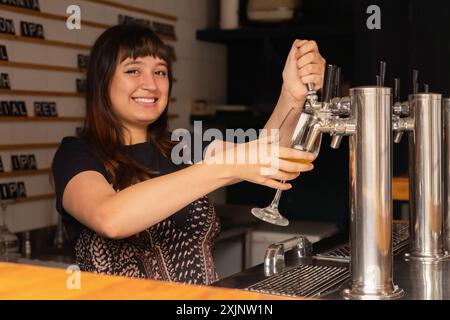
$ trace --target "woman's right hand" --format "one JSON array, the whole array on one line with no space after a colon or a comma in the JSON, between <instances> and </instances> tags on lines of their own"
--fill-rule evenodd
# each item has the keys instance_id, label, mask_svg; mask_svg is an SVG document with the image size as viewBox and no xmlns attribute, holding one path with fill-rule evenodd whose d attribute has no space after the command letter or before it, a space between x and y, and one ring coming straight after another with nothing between
<instances>
[{"instance_id":1,"label":"woman's right hand","mask_svg":"<svg viewBox=\"0 0 450 320\"><path fill-rule=\"evenodd\" d=\"M311 171L314 167L311 162L315 160L316 156L314 154L286 147L281 147L277 144L271 143L271 138L262 138L250 142L238 144L228 144L228 147L222 152L217 152L211 157L205 160L205 163L216 164L223 164L226 168L232 184L243 181L246 181L266 186L275 189L288 190L293 186L288 183L282 183L281 181L289 181L298 177L301 172Z\"/></svg>"}]
</instances>

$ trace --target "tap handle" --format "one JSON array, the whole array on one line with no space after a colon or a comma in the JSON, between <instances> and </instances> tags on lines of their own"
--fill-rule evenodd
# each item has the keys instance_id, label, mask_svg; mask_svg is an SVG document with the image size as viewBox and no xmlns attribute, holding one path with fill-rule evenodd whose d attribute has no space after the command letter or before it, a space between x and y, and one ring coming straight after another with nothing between
<instances>
[{"instance_id":1,"label":"tap handle","mask_svg":"<svg viewBox=\"0 0 450 320\"><path fill-rule=\"evenodd\" d=\"M336 66L329 64L328 64L326 68L325 77L324 81L323 96L322 101L325 102L330 102L332 97L333 81L334 83L335 77Z\"/></svg>"},{"instance_id":2,"label":"tap handle","mask_svg":"<svg viewBox=\"0 0 450 320\"><path fill-rule=\"evenodd\" d=\"M424 93L429 93L429 85L427 84L422 85L424 86Z\"/></svg>"},{"instance_id":3,"label":"tap handle","mask_svg":"<svg viewBox=\"0 0 450 320\"><path fill-rule=\"evenodd\" d=\"M380 69L379 78L377 84L379 86L384 86L386 70L386 62L384 61L380 61Z\"/></svg>"},{"instance_id":4,"label":"tap handle","mask_svg":"<svg viewBox=\"0 0 450 320\"><path fill-rule=\"evenodd\" d=\"M400 88L400 80L399 78L395 78L394 81L394 102L399 102L401 101Z\"/></svg>"},{"instance_id":5,"label":"tap handle","mask_svg":"<svg viewBox=\"0 0 450 320\"><path fill-rule=\"evenodd\" d=\"M417 94L418 92L418 70L414 69L412 75L412 82L413 94Z\"/></svg>"},{"instance_id":6,"label":"tap handle","mask_svg":"<svg viewBox=\"0 0 450 320\"><path fill-rule=\"evenodd\" d=\"M313 108L318 99L316 89L315 91L314 84L312 83L307 83L307 90L308 90L306 94L305 108Z\"/></svg>"},{"instance_id":7,"label":"tap handle","mask_svg":"<svg viewBox=\"0 0 450 320\"><path fill-rule=\"evenodd\" d=\"M336 68L334 83L334 91L332 95L332 98L336 97L340 97L341 85L341 68L339 67Z\"/></svg>"},{"instance_id":8,"label":"tap handle","mask_svg":"<svg viewBox=\"0 0 450 320\"><path fill-rule=\"evenodd\" d=\"M307 83L307 91L308 89L307 95L311 95L316 94L315 87L314 89L314 84L312 83Z\"/></svg>"}]
</instances>

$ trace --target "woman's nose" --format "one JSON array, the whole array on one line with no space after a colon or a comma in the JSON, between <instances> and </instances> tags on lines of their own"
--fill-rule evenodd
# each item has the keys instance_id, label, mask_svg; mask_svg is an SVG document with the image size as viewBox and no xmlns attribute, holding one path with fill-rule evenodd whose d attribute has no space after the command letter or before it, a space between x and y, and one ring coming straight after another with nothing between
<instances>
[{"instance_id":1,"label":"woman's nose","mask_svg":"<svg viewBox=\"0 0 450 320\"><path fill-rule=\"evenodd\" d=\"M157 84L153 74L146 74L143 78L143 82L142 84L143 88L149 90L153 91L157 89Z\"/></svg>"}]
</instances>

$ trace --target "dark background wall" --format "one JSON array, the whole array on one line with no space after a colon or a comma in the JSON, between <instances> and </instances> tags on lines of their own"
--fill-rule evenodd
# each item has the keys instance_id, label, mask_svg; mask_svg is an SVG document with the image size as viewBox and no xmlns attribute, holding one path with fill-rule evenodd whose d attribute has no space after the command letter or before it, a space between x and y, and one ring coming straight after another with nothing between
<instances>
[{"instance_id":1,"label":"dark background wall","mask_svg":"<svg viewBox=\"0 0 450 320\"><path fill-rule=\"evenodd\" d=\"M274 25L252 23L247 20L245 14L241 15L242 28L237 32L214 35L209 40L226 43L228 47L228 104L247 104L262 113L260 122L264 122L276 102L281 85L281 72L292 42L296 38L317 40L322 54L328 62L342 67L346 87L374 84L380 60L387 61L386 86L393 86L393 77L400 77L402 98L406 99L411 90L411 73L414 68L419 70L419 82L429 84L432 90L450 97L450 1L424 0L342 0L338 1L304 0L302 7L292 22ZM325 135L319 158L315 162L315 171L301 175L294 183L294 188L282 195L281 211L291 219L303 219L336 221L346 225L348 220L348 144L346 138L338 151L329 147L330 139ZM273 198L274 190L245 183L227 189L227 201L231 203L267 206ZM403 139L402 143L394 146L394 176L407 174L407 139ZM381 30L370 30L365 26L369 16L366 12L368 5L378 5L381 10ZM248 127L259 126L249 120ZM233 127L233 123L228 123L226 127ZM243 8L247 5L242 1Z\"/></svg>"}]
</instances>

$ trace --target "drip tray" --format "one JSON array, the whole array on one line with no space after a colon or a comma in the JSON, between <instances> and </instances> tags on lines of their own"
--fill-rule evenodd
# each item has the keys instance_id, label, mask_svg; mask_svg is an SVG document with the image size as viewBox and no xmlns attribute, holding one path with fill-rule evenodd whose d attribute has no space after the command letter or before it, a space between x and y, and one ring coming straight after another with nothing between
<instances>
[{"instance_id":1,"label":"drip tray","mask_svg":"<svg viewBox=\"0 0 450 320\"><path fill-rule=\"evenodd\" d=\"M349 279L349 269L346 267L331 266L315 265L299 265L299 266L276 274L264 280L245 288L247 290L262 293L286 296L295 297L308 297L312 298L321 296L340 286L345 281Z\"/></svg>"},{"instance_id":2,"label":"drip tray","mask_svg":"<svg viewBox=\"0 0 450 320\"><path fill-rule=\"evenodd\" d=\"M401 252L404 247L408 244L409 236L409 224L401 224L395 223L393 226L393 254L394 256ZM345 244L334 248L328 251L313 256L318 259L344 262L345 261L350 262L350 244Z\"/></svg>"}]
</instances>

